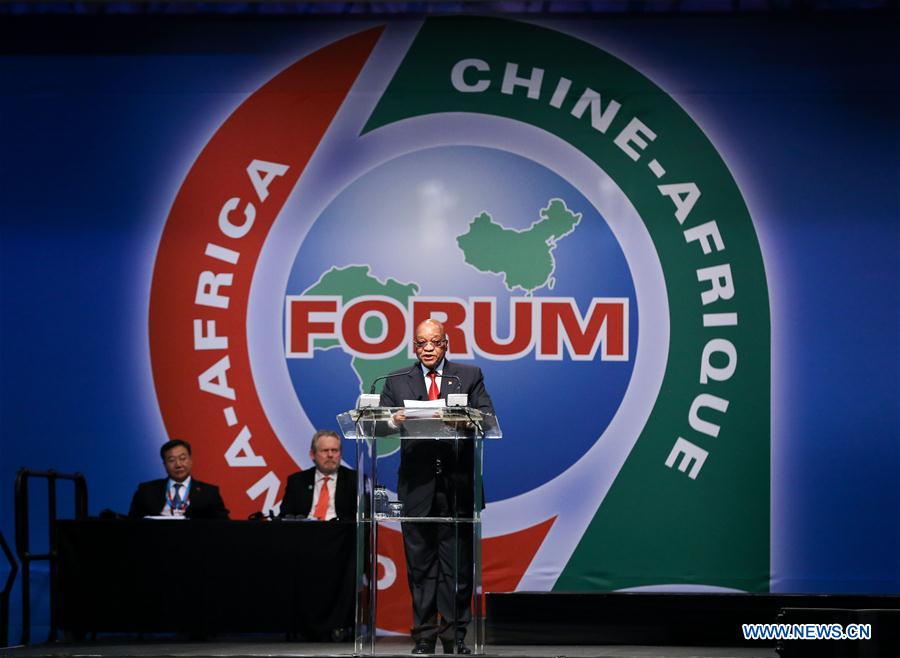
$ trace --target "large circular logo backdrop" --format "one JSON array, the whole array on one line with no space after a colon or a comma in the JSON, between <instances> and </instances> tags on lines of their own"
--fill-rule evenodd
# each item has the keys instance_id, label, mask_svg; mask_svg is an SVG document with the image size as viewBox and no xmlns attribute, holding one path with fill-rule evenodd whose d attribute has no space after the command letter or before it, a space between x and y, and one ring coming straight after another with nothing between
<instances>
[{"instance_id":1,"label":"large circular logo backdrop","mask_svg":"<svg viewBox=\"0 0 900 658\"><path fill-rule=\"evenodd\" d=\"M770 328L766 282L755 231L739 190L712 144L679 106L649 79L596 46L547 28L511 21L455 17L372 28L344 38L302 58L245 100L201 152L178 193L160 243L150 302L151 356L160 408L170 435L188 438L203 451L198 475L222 484L234 517L277 506L287 475L308 465L308 440L315 428L329 426L375 378L412 361L408 338L416 322L431 315L447 321L451 358L480 364L504 430L504 439L486 449L485 589L528 589L721 588L754 592L768 589ZM400 533L384 532L381 628L403 632L409 625ZM391 474L396 457L387 446L379 472Z\"/></svg>"},{"instance_id":2,"label":"large circular logo backdrop","mask_svg":"<svg viewBox=\"0 0 900 658\"><path fill-rule=\"evenodd\" d=\"M348 301L367 295L385 294L406 309L414 297L434 297L433 306L460 310L473 336L476 308L490 310L477 316L479 325L501 337L521 336L521 347L511 360L507 352L464 336L451 347L451 358L476 358L490 373L490 389L498 408L516 410L501 419L511 440L490 446L488 502L505 499L536 489L580 459L607 427L622 399L631 376L634 360L605 361L598 355L575 370L564 360L538 360L533 345L540 329L532 320L540 306L536 303L551 297L567 300L565 308L588 309L594 296L634 300L634 290L622 249L600 214L575 188L553 172L519 156L490 149L456 146L413 152L380 165L342 190L309 230L296 257L286 294L313 297L335 294ZM320 340L327 353L287 360L292 382L303 410L317 427L334 425L334 415L352 402L346 391L367 390L376 377L408 364L409 323L404 321L401 351L378 358L353 357L340 349L337 341ZM633 353L637 329L634 307L628 315L628 344L623 356ZM529 326L517 326L513 304L526 305ZM380 465L389 486L395 482L397 462ZM370 335L382 334L383 320L371 319ZM576 392L593 390L603 394L584 397ZM557 436L563 416L566 438ZM480 307L468 300L483 299ZM541 404L520 404L539 399Z\"/></svg>"}]
</instances>

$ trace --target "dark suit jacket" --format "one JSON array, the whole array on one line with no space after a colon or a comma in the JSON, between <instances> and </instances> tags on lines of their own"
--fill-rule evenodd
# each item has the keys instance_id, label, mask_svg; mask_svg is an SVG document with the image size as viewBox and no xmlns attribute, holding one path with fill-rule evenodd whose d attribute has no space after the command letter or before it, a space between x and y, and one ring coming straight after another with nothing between
<instances>
[{"instance_id":1,"label":"dark suit jacket","mask_svg":"<svg viewBox=\"0 0 900 658\"><path fill-rule=\"evenodd\" d=\"M469 441L461 442L458 447L454 441L403 440L401 450L401 459L398 477L398 496L404 504L405 514L412 516L423 516L429 514L436 487L436 460L440 458L442 476L457 500L457 510L460 515L470 513L473 506L473 490L472 477L474 465L473 443ZM468 406L493 415L492 401L485 387L481 370L475 366L452 363L444 359L440 398L446 399L448 394L464 393L468 395ZM408 374L387 378L381 396L381 405L388 407L402 407L405 399L425 401L428 397L421 366L412 369Z\"/></svg>"},{"instance_id":2,"label":"dark suit jacket","mask_svg":"<svg viewBox=\"0 0 900 658\"><path fill-rule=\"evenodd\" d=\"M225 506L217 486L202 482L192 477L189 495L190 504L186 511L186 517L194 519L229 519L229 513ZM133 497L128 516L133 519L159 515L166 501L166 486L169 479L161 479L141 483Z\"/></svg>"},{"instance_id":3,"label":"dark suit jacket","mask_svg":"<svg viewBox=\"0 0 900 658\"><path fill-rule=\"evenodd\" d=\"M289 476L280 510L280 515L308 516L312 510L312 505L315 482L316 467L312 467ZM357 482L357 472L344 466L339 466L337 484L335 494L335 509L338 519L354 520L356 512Z\"/></svg>"}]
</instances>

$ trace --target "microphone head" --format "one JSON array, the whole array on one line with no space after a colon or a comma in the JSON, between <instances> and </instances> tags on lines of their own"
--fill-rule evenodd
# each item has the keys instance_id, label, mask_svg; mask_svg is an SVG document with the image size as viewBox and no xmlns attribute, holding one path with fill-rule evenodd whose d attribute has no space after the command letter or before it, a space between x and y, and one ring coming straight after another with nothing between
<instances>
[{"instance_id":1,"label":"microphone head","mask_svg":"<svg viewBox=\"0 0 900 658\"><path fill-rule=\"evenodd\" d=\"M376 394L363 394L359 396L357 404L357 409L367 408L371 408L380 406L380 396Z\"/></svg>"}]
</instances>

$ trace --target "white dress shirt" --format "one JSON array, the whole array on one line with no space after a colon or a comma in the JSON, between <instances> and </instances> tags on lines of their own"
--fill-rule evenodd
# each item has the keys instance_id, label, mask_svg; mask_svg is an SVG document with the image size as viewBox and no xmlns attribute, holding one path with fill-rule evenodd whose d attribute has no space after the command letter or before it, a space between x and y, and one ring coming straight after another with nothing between
<instances>
[{"instance_id":1,"label":"white dress shirt","mask_svg":"<svg viewBox=\"0 0 900 658\"><path fill-rule=\"evenodd\" d=\"M189 504L189 499L188 495L190 490L191 477L189 475L182 483L178 493L185 504L181 509L173 509L170 503L175 497L175 486L176 482L170 478L167 480L166 500L160 514L163 516L184 516Z\"/></svg>"},{"instance_id":2,"label":"white dress shirt","mask_svg":"<svg viewBox=\"0 0 900 658\"><path fill-rule=\"evenodd\" d=\"M328 506L326 513L325 521L330 521L336 517L335 497L338 471L328 476L330 478L327 484L329 496ZM314 519L317 506L324 481L325 475L317 469L315 475L315 479L314 492L312 504L308 518Z\"/></svg>"},{"instance_id":3,"label":"white dress shirt","mask_svg":"<svg viewBox=\"0 0 900 658\"><path fill-rule=\"evenodd\" d=\"M442 374L444 363L444 359L442 359L440 363L433 369L437 374L435 381L437 387L438 393L437 397L440 398L441 385L442 379ZM426 392L430 394L431 379L428 373L432 371L423 364L420 364L420 365L425 383Z\"/></svg>"}]
</instances>

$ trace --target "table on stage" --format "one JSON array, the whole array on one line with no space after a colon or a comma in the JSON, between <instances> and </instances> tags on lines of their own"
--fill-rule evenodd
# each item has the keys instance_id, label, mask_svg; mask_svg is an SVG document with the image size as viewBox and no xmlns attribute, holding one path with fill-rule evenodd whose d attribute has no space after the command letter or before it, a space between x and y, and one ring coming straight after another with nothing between
<instances>
[{"instance_id":1,"label":"table on stage","mask_svg":"<svg viewBox=\"0 0 900 658\"><path fill-rule=\"evenodd\" d=\"M58 622L61 629L76 632L188 632L192 633L257 632L299 633L310 639L329 634L332 629L352 627L355 601L355 524L343 522L165 521L88 520L59 522L57 528L58 565Z\"/></svg>"}]
</instances>

